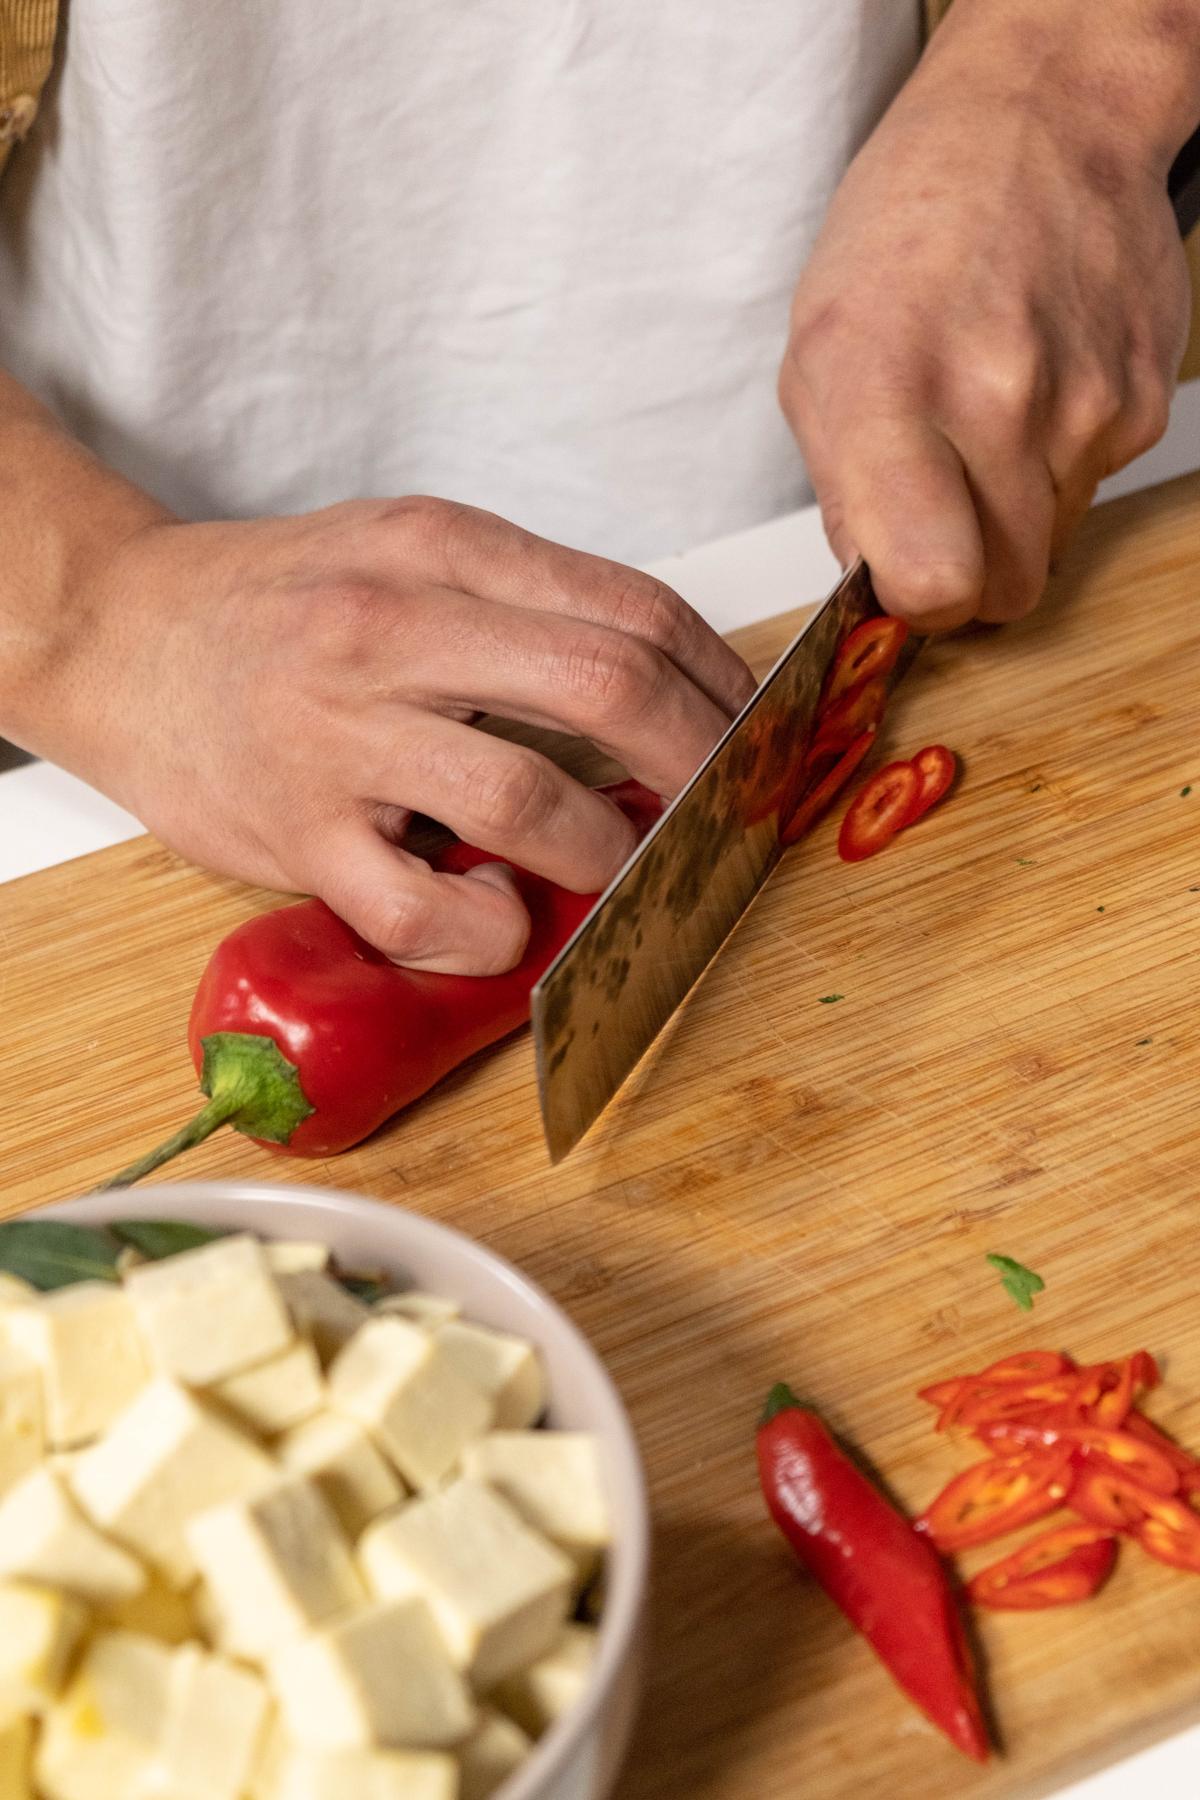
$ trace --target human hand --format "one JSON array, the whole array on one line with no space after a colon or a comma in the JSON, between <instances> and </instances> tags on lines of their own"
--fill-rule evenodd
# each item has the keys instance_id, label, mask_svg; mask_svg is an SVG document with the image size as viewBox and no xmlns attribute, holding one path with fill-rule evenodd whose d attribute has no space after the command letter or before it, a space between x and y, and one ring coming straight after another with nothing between
<instances>
[{"instance_id":1,"label":"human hand","mask_svg":"<svg viewBox=\"0 0 1200 1800\"><path fill-rule=\"evenodd\" d=\"M69 693L76 753L61 755L190 860L264 886L316 894L394 961L431 970L487 975L514 966L523 952L529 922L508 870L492 864L464 876L438 874L400 846L412 811L427 813L467 840L581 893L603 888L635 845L633 828L621 812L534 752L472 728L482 711L583 736L608 751L649 788L671 795L683 785L755 688L747 667L671 589L636 571L541 540L485 512L435 499L351 502L301 517L199 525L153 520L89 567L71 596L70 666L58 678Z\"/></svg>"},{"instance_id":2,"label":"human hand","mask_svg":"<svg viewBox=\"0 0 1200 1800\"><path fill-rule=\"evenodd\" d=\"M847 174L797 291L779 395L806 458L832 546L844 563L863 555L882 604L922 630L1020 618L1036 605L1051 562L1089 507L1099 481L1150 447L1163 432L1188 325L1188 270L1166 190L1166 168L1191 129L1197 31L1190 50L1153 39L1147 5L1116 0L1102 22L1091 5L976 1L954 7L918 71Z\"/></svg>"}]
</instances>

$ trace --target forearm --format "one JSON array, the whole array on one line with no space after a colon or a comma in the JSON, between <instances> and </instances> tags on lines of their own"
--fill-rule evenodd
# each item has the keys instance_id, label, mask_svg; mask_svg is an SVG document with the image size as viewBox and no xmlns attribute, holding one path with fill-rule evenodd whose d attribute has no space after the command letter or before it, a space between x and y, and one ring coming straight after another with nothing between
<instances>
[{"instance_id":1,"label":"forearm","mask_svg":"<svg viewBox=\"0 0 1200 1800\"><path fill-rule=\"evenodd\" d=\"M956 0L921 66L924 77L942 82L969 108L973 99L984 94L1005 97L1031 117L1055 125L1079 140L1098 187L1120 180L1123 163L1165 177L1175 155L1200 124L1200 0L1029 0Z\"/></svg>"},{"instance_id":2,"label":"forearm","mask_svg":"<svg viewBox=\"0 0 1200 1800\"><path fill-rule=\"evenodd\" d=\"M0 733L40 753L56 756L86 654L92 624L83 601L84 573L141 527L165 516L154 501L98 462L18 383L0 371L0 609Z\"/></svg>"}]
</instances>

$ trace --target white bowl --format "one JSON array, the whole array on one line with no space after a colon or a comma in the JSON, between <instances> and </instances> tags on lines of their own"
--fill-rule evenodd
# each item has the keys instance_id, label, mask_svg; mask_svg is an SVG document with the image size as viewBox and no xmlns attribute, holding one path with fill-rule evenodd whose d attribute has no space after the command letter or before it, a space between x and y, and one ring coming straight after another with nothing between
<instances>
[{"instance_id":1,"label":"white bowl","mask_svg":"<svg viewBox=\"0 0 1200 1800\"><path fill-rule=\"evenodd\" d=\"M614 1528L595 1666L589 1687L578 1705L548 1731L523 1767L497 1793L494 1800L602 1800L610 1793L627 1745L640 1683L642 1629L649 1546L649 1517L644 1475L631 1425L611 1380L585 1338L548 1296L509 1263L459 1232L394 1206L325 1188L232 1181L148 1186L122 1193L98 1194L44 1209L44 1214L96 1225L117 1217L177 1217L220 1228L244 1229L266 1237L325 1241L344 1268L383 1269L399 1281L455 1298L473 1320L521 1335L540 1347L549 1386L549 1422L556 1427L590 1431L601 1440Z\"/></svg>"}]
</instances>

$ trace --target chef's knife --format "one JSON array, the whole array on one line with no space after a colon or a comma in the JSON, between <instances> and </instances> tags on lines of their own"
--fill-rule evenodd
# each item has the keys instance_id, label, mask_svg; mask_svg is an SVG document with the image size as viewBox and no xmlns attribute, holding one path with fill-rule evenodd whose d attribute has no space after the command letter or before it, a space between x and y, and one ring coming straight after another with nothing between
<instances>
[{"instance_id":1,"label":"chef's knife","mask_svg":"<svg viewBox=\"0 0 1200 1800\"><path fill-rule=\"evenodd\" d=\"M707 966L781 857L778 811L808 737L830 661L847 630L880 612L865 567L857 563L813 614L708 758L638 848L533 990L532 1012L543 1123L551 1160L559 1161L588 1130ZM917 652L911 638L894 672L898 676Z\"/></svg>"}]
</instances>

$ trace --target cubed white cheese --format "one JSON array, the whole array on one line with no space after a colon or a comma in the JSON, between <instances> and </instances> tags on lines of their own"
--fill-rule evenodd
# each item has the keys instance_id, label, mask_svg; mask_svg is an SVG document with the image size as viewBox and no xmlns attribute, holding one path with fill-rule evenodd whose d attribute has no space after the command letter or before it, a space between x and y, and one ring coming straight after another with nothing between
<instances>
[{"instance_id":1,"label":"cubed white cheese","mask_svg":"<svg viewBox=\"0 0 1200 1800\"><path fill-rule=\"evenodd\" d=\"M384 1295L373 1308L376 1315L396 1315L431 1330L461 1316L461 1306L454 1300L419 1289L410 1289Z\"/></svg>"},{"instance_id":2,"label":"cubed white cheese","mask_svg":"<svg viewBox=\"0 0 1200 1800\"><path fill-rule=\"evenodd\" d=\"M507 1499L528 1523L563 1548L576 1564L581 1581L589 1578L612 1535L598 1441L587 1433L539 1430L493 1432L467 1446L462 1456L463 1473L489 1483Z\"/></svg>"},{"instance_id":3,"label":"cubed white cheese","mask_svg":"<svg viewBox=\"0 0 1200 1800\"><path fill-rule=\"evenodd\" d=\"M349 1417L326 1411L283 1435L273 1448L283 1466L295 1473L306 1475L317 1485L352 1540L356 1539L371 1521L400 1502L404 1494L401 1481L361 1424Z\"/></svg>"},{"instance_id":4,"label":"cubed white cheese","mask_svg":"<svg viewBox=\"0 0 1200 1800\"><path fill-rule=\"evenodd\" d=\"M309 1269L279 1275L279 1287L297 1332L312 1341L323 1366L327 1366L344 1346L371 1316L369 1308L327 1273Z\"/></svg>"},{"instance_id":5,"label":"cubed white cheese","mask_svg":"<svg viewBox=\"0 0 1200 1800\"><path fill-rule=\"evenodd\" d=\"M312 1270L323 1271L328 1267L331 1260L331 1254L328 1246L317 1241L299 1240L268 1240L264 1246L268 1265L276 1276Z\"/></svg>"},{"instance_id":6,"label":"cubed white cheese","mask_svg":"<svg viewBox=\"0 0 1200 1800\"><path fill-rule=\"evenodd\" d=\"M294 1335L286 1306L261 1244L253 1236L231 1236L129 1272L127 1290L139 1323L158 1367L182 1381L199 1388L212 1385L285 1350Z\"/></svg>"},{"instance_id":7,"label":"cubed white cheese","mask_svg":"<svg viewBox=\"0 0 1200 1800\"><path fill-rule=\"evenodd\" d=\"M4 1313L4 1333L8 1344L38 1365L43 1381L47 1441L53 1448L67 1449L94 1439L112 1422L145 1384L150 1374L147 1352L128 1298L120 1287L103 1281L87 1281L49 1293L29 1305L11 1308Z\"/></svg>"},{"instance_id":8,"label":"cubed white cheese","mask_svg":"<svg viewBox=\"0 0 1200 1800\"><path fill-rule=\"evenodd\" d=\"M458 1800L458 1781L455 1760L450 1754L433 1751L412 1752L379 1750L320 1752L293 1748L283 1759L270 1792L270 1800Z\"/></svg>"},{"instance_id":9,"label":"cubed white cheese","mask_svg":"<svg viewBox=\"0 0 1200 1800\"><path fill-rule=\"evenodd\" d=\"M41 1712L59 1695L72 1658L87 1626L88 1614L83 1604L55 1587L0 1581L0 1719L10 1713ZM0 1800L5 1792L0 1782Z\"/></svg>"},{"instance_id":10,"label":"cubed white cheese","mask_svg":"<svg viewBox=\"0 0 1200 1800\"><path fill-rule=\"evenodd\" d=\"M149 1384L99 1443L80 1457L72 1472L72 1488L88 1516L119 1540L154 1564L171 1583L184 1588L196 1577L196 1566L186 1542L185 1526L198 1512L269 1485L277 1473L272 1460L257 1444L173 1380L162 1377Z\"/></svg>"},{"instance_id":11,"label":"cubed white cheese","mask_svg":"<svg viewBox=\"0 0 1200 1800\"><path fill-rule=\"evenodd\" d=\"M456 1367L437 1339L407 1321L393 1317L372 1318L341 1351L329 1373L331 1404L369 1428L411 1487L433 1487L455 1467L467 1442L486 1431L492 1422L493 1405Z\"/></svg>"},{"instance_id":12,"label":"cubed white cheese","mask_svg":"<svg viewBox=\"0 0 1200 1800\"><path fill-rule=\"evenodd\" d=\"M148 1790L165 1724L173 1651L151 1639L116 1630L95 1637L66 1693L45 1717L35 1758L36 1785L44 1800L131 1800Z\"/></svg>"},{"instance_id":13,"label":"cubed white cheese","mask_svg":"<svg viewBox=\"0 0 1200 1800\"><path fill-rule=\"evenodd\" d=\"M298 1745L325 1750L387 1748L444 1749L463 1741L474 1725L475 1715L470 1693L451 1661L427 1606L420 1599L367 1605L282 1648L271 1661L269 1675L287 1730Z\"/></svg>"},{"instance_id":14,"label":"cubed white cheese","mask_svg":"<svg viewBox=\"0 0 1200 1800\"><path fill-rule=\"evenodd\" d=\"M481 1708L477 1728L457 1751L460 1782L458 1800L488 1800L525 1760L533 1748L531 1739L512 1719L490 1708Z\"/></svg>"},{"instance_id":15,"label":"cubed white cheese","mask_svg":"<svg viewBox=\"0 0 1200 1800\"><path fill-rule=\"evenodd\" d=\"M0 1719L0 1800L35 1800L32 1778L31 1762L33 1741L33 1722L28 1716L15 1715Z\"/></svg>"},{"instance_id":16,"label":"cubed white cheese","mask_svg":"<svg viewBox=\"0 0 1200 1800\"><path fill-rule=\"evenodd\" d=\"M341 1526L313 1483L303 1476L286 1476L256 1495L219 1506L193 1519L188 1526L188 1544L218 1611L223 1647L245 1658L261 1661L284 1642L364 1599L366 1594Z\"/></svg>"},{"instance_id":17,"label":"cubed white cheese","mask_svg":"<svg viewBox=\"0 0 1200 1800\"><path fill-rule=\"evenodd\" d=\"M570 1623L547 1655L507 1677L494 1691L492 1699L532 1737L537 1738L558 1718L577 1702L586 1687L594 1659L597 1634L593 1627Z\"/></svg>"},{"instance_id":18,"label":"cubed white cheese","mask_svg":"<svg viewBox=\"0 0 1200 1800\"><path fill-rule=\"evenodd\" d=\"M481 1390L493 1403L495 1424L498 1429L522 1429L534 1424L546 1407L545 1378L538 1353L529 1342L460 1320L452 1320L436 1328L435 1339L461 1374Z\"/></svg>"},{"instance_id":19,"label":"cubed white cheese","mask_svg":"<svg viewBox=\"0 0 1200 1800\"><path fill-rule=\"evenodd\" d=\"M103 1609L102 1622L107 1627L124 1629L157 1639L168 1645L180 1645L198 1635L200 1625L193 1599L194 1590L184 1593L167 1585L160 1577L152 1576L143 1591L129 1600Z\"/></svg>"},{"instance_id":20,"label":"cubed white cheese","mask_svg":"<svg viewBox=\"0 0 1200 1800\"><path fill-rule=\"evenodd\" d=\"M208 1390L210 1395L245 1425L264 1437L272 1437L307 1419L321 1408L325 1399L325 1384L315 1349L307 1340L297 1340L280 1354L232 1376Z\"/></svg>"},{"instance_id":21,"label":"cubed white cheese","mask_svg":"<svg viewBox=\"0 0 1200 1800\"><path fill-rule=\"evenodd\" d=\"M29 1359L5 1345L0 1345L0 1497L41 1462L45 1449L43 1396L41 1372Z\"/></svg>"},{"instance_id":22,"label":"cubed white cheese","mask_svg":"<svg viewBox=\"0 0 1200 1800\"><path fill-rule=\"evenodd\" d=\"M554 1642L567 1615L575 1569L561 1551L530 1529L505 1500L477 1480L460 1479L449 1487L421 1498L367 1529L360 1544L360 1558L373 1589L381 1597L420 1596L427 1601L456 1666L468 1673L477 1692L484 1692L508 1674L543 1655Z\"/></svg>"},{"instance_id":23,"label":"cubed white cheese","mask_svg":"<svg viewBox=\"0 0 1200 1800\"><path fill-rule=\"evenodd\" d=\"M263 1745L271 1703L261 1676L223 1657L189 1646L176 1652L169 1683L166 1715L159 1758L158 1791L171 1800L239 1800L248 1788Z\"/></svg>"},{"instance_id":24,"label":"cubed white cheese","mask_svg":"<svg viewBox=\"0 0 1200 1800\"><path fill-rule=\"evenodd\" d=\"M44 1465L20 1480L0 1502L0 1576L60 1587L80 1599L98 1606L121 1601L139 1592L146 1584L146 1571L138 1560L103 1535L80 1512L58 1476Z\"/></svg>"}]
</instances>

